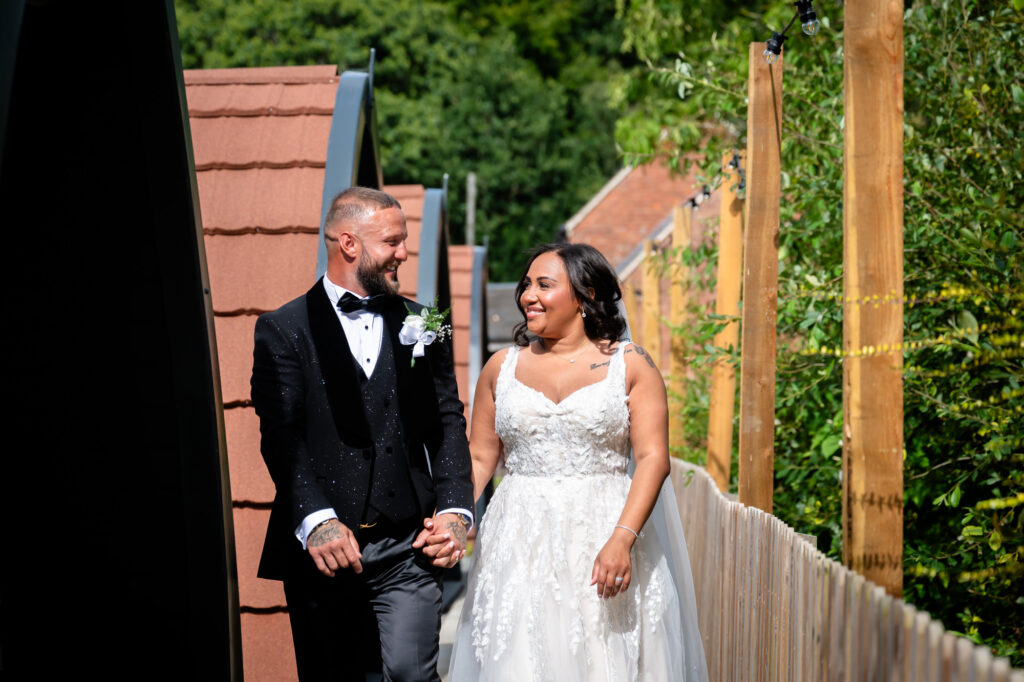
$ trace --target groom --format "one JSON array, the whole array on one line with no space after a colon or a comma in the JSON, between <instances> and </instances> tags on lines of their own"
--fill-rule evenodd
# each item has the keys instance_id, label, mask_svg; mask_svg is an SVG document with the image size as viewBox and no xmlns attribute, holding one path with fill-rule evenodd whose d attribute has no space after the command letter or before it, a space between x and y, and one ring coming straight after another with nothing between
<instances>
[{"instance_id":1,"label":"groom","mask_svg":"<svg viewBox=\"0 0 1024 682\"><path fill-rule=\"evenodd\" d=\"M328 255L327 274L306 294L257 319L251 398L260 419L262 455L277 488L258 573L259 577L284 581L300 680L363 680L379 648L385 680L437 680L442 571L460 559L470 525L473 487L463 408L458 396L450 342L434 341L414 363L412 345L403 345L398 336L409 306L417 312L423 307L398 296L397 268L407 259L405 218L397 201L385 192L355 186L336 195L324 222L324 237Z\"/></svg>"}]
</instances>

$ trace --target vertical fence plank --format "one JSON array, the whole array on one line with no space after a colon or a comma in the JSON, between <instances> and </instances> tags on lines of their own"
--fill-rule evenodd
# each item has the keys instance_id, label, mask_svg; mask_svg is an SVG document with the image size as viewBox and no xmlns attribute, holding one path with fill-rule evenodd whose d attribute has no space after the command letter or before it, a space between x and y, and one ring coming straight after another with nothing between
<instances>
[{"instance_id":1,"label":"vertical fence plank","mask_svg":"<svg viewBox=\"0 0 1024 682\"><path fill-rule=\"evenodd\" d=\"M990 651L945 631L940 624L817 551L776 518L724 498L706 471L679 460L672 461L672 476L689 548L697 599L699 623L711 680L801 680L914 682L959 681L1024 682L1024 671L1011 671L1006 659L993 659Z\"/></svg>"},{"instance_id":2,"label":"vertical fence plank","mask_svg":"<svg viewBox=\"0 0 1024 682\"><path fill-rule=\"evenodd\" d=\"M770 513L772 509L774 439L778 244L781 165L782 57L773 65L766 64L761 57L765 43L751 43L749 47L749 67L746 194L747 213L744 234L744 264L741 351L739 455L739 500Z\"/></svg>"},{"instance_id":3,"label":"vertical fence plank","mask_svg":"<svg viewBox=\"0 0 1024 682\"><path fill-rule=\"evenodd\" d=\"M662 367L661 348L661 326L660 281L659 276L660 268L656 258L657 248L653 241L647 240L644 246L643 277L642 291L643 323L643 346L659 366Z\"/></svg>"},{"instance_id":4,"label":"vertical fence plank","mask_svg":"<svg viewBox=\"0 0 1024 682\"><path fill-rule=\"evenodd\" d=\"M903 422L902 372L903 294L903 191L902 187L903 103L903 2L899 0L864 0L844 5L844 233L843 494L843 562L899 598L902 594Z\"/></svg>"},{"instance_id":5,"label":"vertical fence plank","mask_svg":"<svg viewBox=\"0 0 1024 682\"><path fill-rule=\"evenodd\" d=\"M993 675L993 657L991 651L983 648L974 648L971 657L971 671L970 682L991 682Z\"/></svg>"},{"instance_id":6,"label":"vertical fence plank","mask_svg":"<svg viewBox=\"0 0 1024 682\"><path fill-rule=\"evenodd\" d=\"M677 205L673 211L673 224L672 243L674 254L671 271L669 322L673 329L670 339L669 382L669 439L670 449L677 451L682 447L684 439L683 415L686 367L686 347L692 341L690 332L686 327L688 316L690 277L689 269L685 262L685 251L689 249L691 237L692 207Z\"/></svg>"},{"instance_id":7,"label":"vertical fence plank","mask_svg":"<svg viewBox=\"0 0 1024 682\"><path fill-rule=\"evenodd\" d=\"M742 277L742 238L743 202L738 196L739 169L731 166L733 154L723 156L723 179L721 187L715 307L715 315L738 317ZM733 422L736 398L736 368L724 358L718 358L712 367L709 409L707 469L720 490L729 491L733 436ZM739 347L739 322L729 322L714 338L713 347L724 349Z\"/></svg>"},{"instance_id":8,"label":"vertical fence plank","mask_svg":"<svg viewBox=\"0 0 1024 682\"><path fill-rule=\"evenodd\" d=\"M938 677L938 662L939 654L937 636L933 644L932 637L933 628L927 613L918 612L915 625L917 632L917 649L915 659L915 680L922 682L931 682Z\"/></svg>"}]
</instances>

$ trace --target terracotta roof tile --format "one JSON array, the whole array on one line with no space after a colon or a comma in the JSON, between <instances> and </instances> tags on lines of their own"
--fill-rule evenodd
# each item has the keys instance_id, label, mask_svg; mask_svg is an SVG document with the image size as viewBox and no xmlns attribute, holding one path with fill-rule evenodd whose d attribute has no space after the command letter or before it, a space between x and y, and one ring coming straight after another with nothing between
<instances>
[{"instance_id":1,"label":"terracotta roof tile","mask_svg":"<svg viewBox=\"0 0 1024 682\"><path fill-rule=\"evenodd\" d=\"M314 232L319 231L324 168L301 167L284 169L258 168L243 170L208 170L197 174L200 203L204 229L207 233L223 231L277 231L304 228Z\"/></svg>"},{"instance_id":2,"label":"terracotta roof tile","mask_svg":"<svg viewBox=\"0 0 1024 682\"><path fill-rule=\"evenodd\" d=\"M399 267L399 273L400 295L416 300L416 295L422 225L423 207L426 190L422 185L386 185L381 189L399 201L406 219L408 234L406 245L409 256L407 261Z\"/></svg>"},{"instance_id":3,"label":"terracotta roof tile","mask_svg":"<svg viewBox=\"0 0 1024 682\"><path fill-rule=\"evenodd\" d=\"M273 501L275 488L260 453L259 421L254 409L250 407L240 407L225 410L224 417L230 468L230 479L233 499L259 503L269 503Z\"/></svg>"},{"instance_id":4,"label":"terracotta roof tile","mask_svg":"<svg viewBox=\"0 0 1024 682\"><path fill-rule=\"evenodd\" d=\"M251 375L253 355L253 335L256 315L240 315L229 317L215 317L214 324L217 342L218 359L220 368L222 397L225 403L249 400L250 396L249 379ZM240 499L251 499L244 497Z\"/></svg>"},{"instance_id":5,"label":"terracotta roof tile","mask_svg":"<svg viewBox=\"0 0 1024 682\"><path fill-rule=\"evenodd\" d=\"M300 166L324 167L332 117L328 116L302 116L289 117L271 116L241 118L233 117L194 118L190 123L197 171L219 168L232 168L237 169L262 167L277 168ZM239 144L239 138L245 139L245 144Z\"/></svg>"},{"instance_id":6,"label":"terracotta roof tile","mask_svg":"<svg viewBox=\"0 0 1024 682\"><path fill-rule=\"evenodd\" d=\"M275 116L288 117L305 114L317 114L330 117L333 111L337 89L337 83L291 85L279 84L239 85L186 85L186 91L191 119L228 116L234 117Z\"/></svg>"},{"instance_id":7,"label":"terracotta roof tile","mask_svg":"<svg viewBox=\"0 0 1024 682\"><path fill-rule=\"evenodd\" d=\"M470 325L471 305L471 299L468 290L464 294L454 292L454 285L453 290L451 308L451 316L454 329L459 330L468 330ZM452 279L455 279L456 273L452 273ZM460 279L464 273L458 273Z\"/></svg>"},{"instance_id":8,"label":"terracotta roof tile","mask_svg":"<svg viewBox=\"0 0 1024 682\"><path fill-rule=\"evenodd\" d=\"M471 272L474 258L473 247L468 245L454 245L449 247L449 265L451 272Z\"/></svg>"},{"instance_id":9,"label":"terracotta roof tile","mask_svg":"<svg viewBox=\"0 0 1024 682\"><path fill-rule=\"evenodd\" d=\"M473 292L472 270L474 254L472 245L456 245L448 248L449 272L449 281L452 298L453 350L455 358L456 374L460 397L464 403L467 422L470 418L469 409L469 402L472 389L469 373L469 350L472 296Z\"/></svg>"},{"instance_id":10,"label":"terracotta roof tile","mask_svg":"<svg viewBox=\"0 0 1024 682\"><path fill-rule=\"evenodd\" d=\"M257 578L258 565L264 542L270 511L262 509L242 508L235 507L233 513L240 600L241 605L263 608L286 605L281 581L270 581Z\"/></svg>"},{"instance_id":11,"label":"terracotta roof tile","mask_svg":"<svg viewBox=\"0 0 1024 682\"><path fill-rule=\"evenodd\" d=\"M399 283L399 294L410 299L417 300L417 278L419 263L419 256L413 255L410 249L407 261L400 266L398 271Z\"/></svg>"},{"instance_id":12,"label":"terracotta roof tile","mask_svg":"<svg viewBox=\"0 0 1024 682\"><path fill-rule=\"evenodd\" d=\"M331 82L337 79L337 65L313 65L308 66L245 67L241 68L203 69L183 70L185 86L198 84L275 83L298 83Z\"/></svg>"},{"instance_id":13,"label":"terracotta roof tile","mask_svg":"<svg viewBox=\"0 0 1024 682\"><path fill-rule=\"evenodd\" d=\"M403 204L403 209L405 209L403 199L409 198L418 199L421 204L425 194L425 189L423 185L419 184L409 184L407 185L384 185L383 190L397 199Z\"/></svg>"},{"instance_id":14,"label":"terracotta roof tile","mask_svg":"<svg viewBox=\"0 0 1024 682\"><path fill-rule=\"evenodd\" d=\"M240 616L243 646L243 675L246 682L297 682L297 675L289 616L285 613L260 614L244 613Z\"/></svg>"},{"instance_id":15,"label":"terracotta roof tile","mask_svg":"<svg viewBox=\"0 0 1024 682\"><path fill-rule=\"evenodd\" d=\"M318 235L311 234L266 234L207 236L205 240L214 312L221 313L250 309L265 311L272 310L309 290L315 281Z\"/></svg>"},{"instance_id":16,"label":"terracotta roof tile","mask_svg":"<svg viewBox=\"0 0 1024 682\"><path fill-rule=\"evenodd\" d=\"M213 301L222 395L226 404L249 400L255 311L270 310L305 292L314 281L325 161L338 81L336 66L185 71L185 78L209 275ZM233 501L264 504L272 499L275 489L260 456L258 422L253 409L244 405L225 410L225 425ZM296 675L288 617L285 613L258 614L242 613L243 667L247 680L295 680ZM234 508L235 534L240 600L244 607L273 608L285 605L281 583L255 578L269 511L242 506ZM226 316L222 313L242 311L242 315Z\"/></svg>"},{"instance_id":17,"label":"terracotta roof tile","mask_svg":"<svg viewBox=\"0 0 1024 682\"><path fill-rule=\"evenodd\" d=\"M473 283L471 270L464 270L460 271L452 267L450 262L450 286L454 297L458 291L458 295L463 295L468 298L471 295ZM465 320L466 324L468 324L468 320Z\"/></svg>"}]
</instances>

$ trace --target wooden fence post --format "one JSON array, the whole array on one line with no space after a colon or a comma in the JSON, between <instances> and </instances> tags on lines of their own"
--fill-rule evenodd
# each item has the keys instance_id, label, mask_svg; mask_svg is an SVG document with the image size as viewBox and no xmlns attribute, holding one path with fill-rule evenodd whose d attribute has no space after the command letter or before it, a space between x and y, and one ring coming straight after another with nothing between
<instances>
[{"instance_id":1,"label":"wooden fence post","mask_svg":"<svg viewBox=\"0 0 1024 682\"><path fill-rule=\"evenodd\" d=\"M749 64L746 193L747 214L744 235L744 263L741 353L739 454L739 501L772 513L774 440L778 243L781 170L782 56L772 65L766 64L761 57L766 43L751 43L749 47Z\"/></svg>"},{"instance_id":2,"label":"wooden fence post","mask_svg":"<svg viewBox=\"0 0 1024 682\"><path fill-rule=\"evenodd\" d=\"M902 469L903 435L903 391L902 386L903 294L903 3L896 0L866 0L845 4L844 56L844 212L843 515L843 563L898 597L902 595L903 484Z\"/></svg>"},{"instance_id":3,"label":"wooden fence post","mask_svg":"<svg viewBox=\"0 0 1024 682\"><path fill-rule=\"evenodd\" d=\"M623 304L632 339L636 343L643 345L642 329L639 323L637 295L635 286L631 282L627 281L622 283L621 288L623 299Z\"/></svg>"},{"instance_id":4,"label":"wooden fence post","mask_svg":"<svg viewBox=\"0 0 1024 682\"><path fill-rule=\"evenodd\" d=\"M662 368L661 347L660 279L660 267L656 260L657 250L653 241L647 240L644 247L642 303L643 311L643 346L658 365Z\"/></svg>"},{"instance_id":5,"label":"wooden fence post","mask_svg":"<svg viewBox=\"0 0 1024 682\"><path fill-rule=\"evenodd\" d=\"M720 190L721 195L715 306L716 315L738 317L742 269L742 231L743 201L739 198L736 186L740 178L739 169L731 167L733 153L723 156L723 179ZM712 368L709 411L707 458L707 470L722 493L729 491L733 435L733 420L735 407L736 375L734 366L723 358L718 358ZM737 348L739 339L739 322L729 322L714 338L713 345L717 348ZM743 157L737 156L741 163Z\"/></svg>"},{"instance_id":6,"label":"wooden fence post","mask_svg":"<svg viewBox=\"0 0 1024 682\"><path fill-rule=\"evenodd\" d=\"M669 440L670 450L676 452L682 447L684 440L683 418L686 365L686 349L691 340L689 330L682 331L688 318L690 276L689 269L684 263L684 251L689 248L691 240L692 208L688 205L676 205L673 211L673 222L672 245L675 252L671 274L669 320L673 329L670 341L669 388Z\"/></svg>"}]
</instances>

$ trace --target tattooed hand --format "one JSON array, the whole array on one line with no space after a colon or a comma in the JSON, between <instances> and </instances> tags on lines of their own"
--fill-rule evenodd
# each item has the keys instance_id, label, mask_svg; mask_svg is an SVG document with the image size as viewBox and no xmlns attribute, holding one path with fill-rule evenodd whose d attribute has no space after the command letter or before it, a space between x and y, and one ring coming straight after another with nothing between
<instances>
[{"instance_id":1,"label":"tattooed hand","mask_svg":"<svg viewBox=\"0 0 1024 682\"><path fill-rule=\"evenodd\" d=\"M361 555L358 544L353 533L336 518L319 525L311 532L307 539L307 549L320 572L329 577L334 577L337 570L344 568L351 568L357 574L362 572Z\"/></svg>"},{"instance_id":2,"label":"tattooed hand","mask_svg":"<svg viewBox=\"0 0 1024 682\"><path fill-rule=\"evenodd\" d=\"M460 516L456 514L441 514L433 518L424 520L424 529L413 544L413 548L421 548L425 555L433 559L432 564L439 567L452 567L465 555L468 529Z\"/></svg>"}]
</instances>

